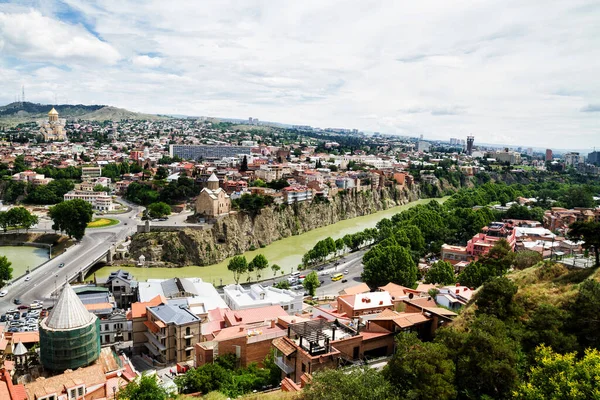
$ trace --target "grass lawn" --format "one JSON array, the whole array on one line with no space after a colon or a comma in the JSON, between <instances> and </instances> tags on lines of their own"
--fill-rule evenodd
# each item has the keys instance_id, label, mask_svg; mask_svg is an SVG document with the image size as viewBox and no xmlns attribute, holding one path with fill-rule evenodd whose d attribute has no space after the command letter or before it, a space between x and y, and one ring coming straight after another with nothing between
<instances>
[{"instance_id":1,"label":"grass lawn","mask_svg":"<svg viewBox=\"0 0 600 400\"><path fill-rule=\"evenodd\" d=\"M116 225L119 223L119 220L110 218L98 218L96 219L95 219L87 225L87 228L101 228Z\"/></svg>"}]
</instances>

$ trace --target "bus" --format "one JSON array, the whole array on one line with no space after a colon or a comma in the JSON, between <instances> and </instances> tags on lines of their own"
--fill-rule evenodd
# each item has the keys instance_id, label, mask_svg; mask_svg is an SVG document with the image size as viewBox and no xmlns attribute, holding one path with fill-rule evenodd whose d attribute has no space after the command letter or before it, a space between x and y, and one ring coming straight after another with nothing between
<instances>
[{"instance_id":1,"label":"bus","mask_svg":"<svg viewBox=\"0 0 600 400\"><path fill-rule=\"evenodd\" d=\"M333 280L331 281L338 281L342 279L343 278L343 274L341 273L337 273L333 275L331 279Z\"/></svg>"}]
</instances>

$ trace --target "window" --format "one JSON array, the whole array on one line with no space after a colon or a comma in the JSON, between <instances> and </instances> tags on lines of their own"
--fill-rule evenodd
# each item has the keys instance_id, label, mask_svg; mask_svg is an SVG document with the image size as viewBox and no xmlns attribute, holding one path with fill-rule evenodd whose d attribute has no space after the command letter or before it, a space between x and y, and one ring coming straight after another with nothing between
<instances>
[{"instance_id":1,"label":"window","mask_svg":"<svg viewBox=\"0 0 600 400\"><path fill-rule=\"evenodd\" d=\"M191 339L187 338L185 343L186 345L186 347L190 347L191 345Z\"/></svg>"},{"instance_id":2,"label":"window","mask_svg":"<svg viewBox=\"0 0 600 400\"><path fill-rule=\"evenodd\" d=\"M72 398L72 399L76 398L76 389L71 389L70 392L70 398Z\"/></svg>"},{"instance_id":3,"label":"window","mask_svg":"<svg viewBox=\"0 0 600 400\"><path fill-rule=\"evenodd\" d=\"M83 396L84 394L84 387L82 386L83 387L79 387L78 390L78 396Z\"/></svg>"},{"instance_id":4,"label":"window","mask_svg":"<svg viewBox=\"0 0 600 400\"><path fill-rule=\"evenodd\" d=\"M105 331L108 331L109 329L109 324L105 324Z\"/></svg>"},{"instance_id":5,"label":"window","mask_svg":"<svg viewBox=\"0 0 600 400\"><path fill-rule=\"evenodd\" d=\"M188 360L191 356L191 350L186 350L185 355L186 353L186 357Z\"/></svg>"},{"instance_id":6,"label":"window","mask_svg":"<svg viewBox=\"0 0 600 400\"><path fill-rule=\"evenodd\" d=\"M302 371L303 373L306 372L306 366L303 362L302 364Z\"/></svg>"},{"instance_id":7,"label":"window","mask_svg":"<svg viewBox=\"0 0 600 400\"><path fill-rule=\"evenodd\" d=\"M186 335L190 335L190 327L186 327Z\"/></svg>"},{"instance_id":8,"label":"window","mask_svg":"<svg viewBox=\"0 0 600 400\"><path fill-rule=\"evenodd\" d=\"M110 335L105 335L105 343L109 343L110 341Z\"/></svg>"}]
</instances>

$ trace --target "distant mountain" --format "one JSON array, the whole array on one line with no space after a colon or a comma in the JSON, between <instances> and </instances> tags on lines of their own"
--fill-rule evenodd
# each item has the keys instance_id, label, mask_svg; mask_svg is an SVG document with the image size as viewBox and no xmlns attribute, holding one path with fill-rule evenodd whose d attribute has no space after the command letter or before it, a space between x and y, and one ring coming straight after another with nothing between
<instances>
[{"instance_id":1,"label":"distant mountain","mask_svg":"<svg viewBox=\"0 0 600 400\"><path fill-rule=\"evenodd\" d=\"M84 105L80 104L76 105L67 104L57 105L50 105L27 102L22 103L18 102L14 102L0 108L0 125L12 126L21 123L32 122L47 118L48 112L54 107L59 114L59 118L64 118L68 120L88 120L103 121L108 120L119 121L124 119L141 120L155 120L166 119L166 117L149 114L136 113L127 110L105 105Z\"/></svg>"}]
</instances>

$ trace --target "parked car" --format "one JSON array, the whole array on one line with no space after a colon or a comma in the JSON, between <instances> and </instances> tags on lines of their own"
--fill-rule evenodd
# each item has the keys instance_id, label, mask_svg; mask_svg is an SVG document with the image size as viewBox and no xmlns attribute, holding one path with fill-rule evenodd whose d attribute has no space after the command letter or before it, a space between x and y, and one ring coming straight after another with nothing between
<instances>
[{"instance_id":1,"label":"parked car","mask_svg":"<svg viewBox=\"0 0 600 400\"><path fill-rule=\"evenodd\" d=\"M58 268L61 268L65 266L65 264L64 263L60 263L58 266Z\"/></svg>"},{"instance_id":2,"label":"parked car","mask_svg":"<svg viewBox=\"0 0 600 400\"><path fill-rule=\"evenodd\" d=\"M27 276L25 279L25 281L30 281L31 280L31 276Z\"/></svg>"},{"instance_id":3,"label":"parked car","mask_svg":"<svg viewBox=\"0 0 600 400\"><path fill-rule=\"evenodd\" d=\"M14 304L18 305L22 304L21 300L19 298L15 298L13 301Z\"/></svg>"},{"instance_id":4,"label":"parked car","mask_svg":"<svg viewBox=\"0 0 600 400\"><path fill-rule=\"evenodd\" d=\"M6 290L2 290L1 292L0 290L0 297L2 297L6 296L8 292Z\"/></svg>"},{"instance_id":5,"label":"parked car","mask_svg":"<svg viewBox=\"0 0 600 400\"><path fill-rule=\"evenodd\" d=\"M344 272L344 274L347 274L345 275L349 274L349 270L347 269L345 269Z\"/></svg>"},{"instance_id":6,"label":"parked car","mask_svg":"<svg viewBox=\"0 0 600 400\"><path fill-rule=\"evenodd\" d=\"M340 282L345 283L349 280L345 279L344 279Z\"/></svg>"},{"instance_id":7,"label":"parked car","mask_svg":"<svg viewBox=\"0 0 600 400\"><path fill-rule=\"evenodd\" d=\"M30 308L26 305L20 305L18 308L18 310L22 310Z\"/></svg>"},{"instance_id":8,"label":"parked car","mask_svg":"<svg viewBox=\"0 0 600 400\"><path fill-rule=\"evenodd\" d=\"M5 316L4 314L0 316L0 322L4 322L8 319L6 319L6 314Z\"/></svg>"},{"instance_id":9,"label":"parked car","mask_svg":"<svg viewBox=\"0 0 600 400\"><path fill-rule=\"evenodd\" d=\"M26 318L28 314L27 312L23 312L21 316L22 318Z\"/></svg>"}]
</instances>

